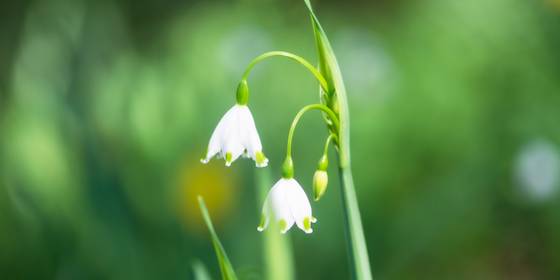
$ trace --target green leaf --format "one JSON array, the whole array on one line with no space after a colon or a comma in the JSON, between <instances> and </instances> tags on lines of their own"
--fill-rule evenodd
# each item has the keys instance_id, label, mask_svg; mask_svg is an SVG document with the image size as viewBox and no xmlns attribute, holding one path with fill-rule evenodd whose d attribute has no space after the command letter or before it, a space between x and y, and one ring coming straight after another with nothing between
<instances>
[{"instance_id":1,"label":"green leaf","mask_svg":"<svg viewBox=\"0 0 560 280\"><path fill-rule=\"evenodd\" d=\"M193 275L195 280L210 280L213 278L211 278L209 273L205 266L198 260L197 260L192 263L193 273Z\"/></svg>"},{"instance_id":2,"label":"green leaf","mask_svg":"<svg viewBox=\"0 0 560 280\"><path fill-rule=\"evenodd\" d=\"M294 272L294 264L289 235L284 235L280 233L280 229L276 223L269 223L268 227L263 233L263 247L266 270L264 279L271 280L286 280L295 279ZM258 201L264 201L269 190L273 183L271 178L270 169L260 169L255 172L256 178L256 183L260 199ZM259 205L259 211L262 204Z\"/></svg>"},{"instance_id":3,"label":"green leaf","mask_svg":"<svg viewBox=\"0 0 560 280\"><path fill-rule=\"evenodd\" d=\"M339 114L340 128L339 134L340 154L340 164L343 166L349 165L350 161L349 145L350 147L349 118L347 96L340 68L333 50L325 32L315 14L309 0L305 0L305 2L310 14L316 42L319 64L319 69L321 73L325 78L329 86L329 92L326 94L333 103L328 105L334 111Z\"/></svg>"},{"instance_id":4,"label":"green leaf","mask_svg":"<svg viewBox=\"0 0 560 280\"><path fill-rule=\"evenodd\" d=\"M203 199L201 196L198 196L199 207L205 222L209 230L214 248L217 256L217 258L220 268L222 279L227 280L234 280L238 279L235 273L230 261L215 231L209 214Z\"/></svg>"},{"instance_id":5,"label":"green leaf","mask_svg":"<svg viewBox=\"0 0 560 280\"><path fill-rule=\"evenodd\" d=\"M304 0L310 14L314 31L317 48L320 70L329 85L328 100L328 106L339 115L340 128L339 135L339 167L341 175L341 195L344 214L346 237L348 245L351 270L353 279L368 280L372 279L368 253L360 215L357 197L355 190L351 171L350 156L350 125L348 104L346 91L341 72L336 57L325 32L313 10L309 0Z\"/></svg>"}]
</instances>

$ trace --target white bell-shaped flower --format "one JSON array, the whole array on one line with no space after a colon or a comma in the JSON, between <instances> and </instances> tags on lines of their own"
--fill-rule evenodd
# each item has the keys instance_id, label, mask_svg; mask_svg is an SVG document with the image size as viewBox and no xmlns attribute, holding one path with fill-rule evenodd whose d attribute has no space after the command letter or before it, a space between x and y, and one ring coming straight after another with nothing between
<instances>
[{"instance_id":1,"label":"white bell-shaped flower","mask_svg":"<svg viewBox=\"0 0 560 280\"><path fill-rule=\"evenodd\" d=\"M263 231L268 225L271 219L278 224L281 232L285 233L295 224L306 233L312 233L311 223L315 223L316 219L312 215L312 211L310 203L304 191L299 183L294 178L282 178L273 186L268 195L264 204L261 222L257 229L259 231Z\"/></svg>"},{"instance_id":2,"label":"white bell-shaped flower","mask_svg":"<svg viewBox=\"0 0 560 280\"><path fill-rule=\"evenodd\" d=\"M201 159L201 163L207 163L215 155L226 160L226 166L230 166L232 162L242 155L252 158L256 163L256 167L266 167L269 162L262 151L262 146L255 124L253 117L247 105L236 104L230 109L226 113L219 122L210 139L207 151L205 158Z\"/></svg>"}]
</instances>

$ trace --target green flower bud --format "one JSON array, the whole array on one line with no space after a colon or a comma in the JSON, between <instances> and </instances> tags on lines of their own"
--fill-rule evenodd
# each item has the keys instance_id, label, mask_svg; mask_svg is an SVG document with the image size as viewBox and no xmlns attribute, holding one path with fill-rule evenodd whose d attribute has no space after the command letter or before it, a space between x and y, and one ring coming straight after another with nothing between
<instances>
[{"instance_id":1,"label":"green flower bud","mask_svg":"<svg viewBox=\"0 0 560 280\"><path fill-rule=\"evenodd\" d=\"M318 170L314 173L313 180L313 184L314 200L317 201L323 196L326 191L328 183L328 175L326 171L324 170Z\"/></svg>"},{"instance_id":2,"label":"green flower bud","mask_svg":"<svg viewBox=\"0 0 560 280\"><path fill-rule=\"evenodd\" d=\"M237 104L241 105L245 105L248 103L249 95L249 91L248 87L247 82L246 80L242 80L239 84L237 89L236 98Z\"/></svg>"}]
</instances>

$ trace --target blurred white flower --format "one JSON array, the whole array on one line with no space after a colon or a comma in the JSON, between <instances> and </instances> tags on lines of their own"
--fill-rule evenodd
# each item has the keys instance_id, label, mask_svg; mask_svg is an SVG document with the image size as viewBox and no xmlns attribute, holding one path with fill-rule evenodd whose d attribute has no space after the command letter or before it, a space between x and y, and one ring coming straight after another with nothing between
<instances>
[{"instance_id":1,"label":"blurred white flower","mask_svg":"<svg viewBox=\"0 0 560 280\"><path fill-rule=\"evenodd\" d=\"M539 200L543 200L551 196L558 186L560 171L560 156L555 146L547 141L537 140L523 147L517 159L516 175L524 192L533 198Z\"/></svg>"},{"instance_id":2,"label":"blurred white flower","mask_svg":"<svg viewBox=\"0 0 560 280\"><path fill-rule=\"evenodd\" d=\"M207 152L205 158L201 159L201 163L208 163L210 159L216 155L220 158L226 159L226 166L230 166L232 162L242 155L252 158L256 163L256 167L266 167L269 162L262 151L262 146L254 121L253 117L249 109L246 105L242 105L236 104L221 118L210 139Z\"/></svg>"},{"instance_id":3,"label":"blurred white flower","mask_svg":"<svg viewBox=\"0 0 560 280\"><path fill-rule=\"evenodd\" d=\"M316 219L312 215L312 210L308 199L304 191L298 182L292 178L282 178L273 186L268 195L264 204L261 222L257 229L259 231L266 229L272 217L278 224L281 232L285 233L296 223L298 227L306 233L312 233L311 223L315 223Z\"/></svg>"}]
</instances>

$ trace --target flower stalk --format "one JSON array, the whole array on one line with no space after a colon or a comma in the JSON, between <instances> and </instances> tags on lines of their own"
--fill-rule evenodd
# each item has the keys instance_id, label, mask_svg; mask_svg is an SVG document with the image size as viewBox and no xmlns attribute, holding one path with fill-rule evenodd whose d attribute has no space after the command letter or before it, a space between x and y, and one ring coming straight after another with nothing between
<instances>
[{"instance_id":1,"label":"flower stalk","mask_svg":"<svg viewBox=\"0 0 560 280\"><path fill-rule=\"evenodd\" d=\"M310 63L305 59L299 56L289 52L283 51L271 51L262 54L253 59L248 65L244 73L243 72L242 80L247 80L250 73L254 66L260 62L266 59L273 57L283 57L291 59L297 62L301 65L305 67L317 80L325 92L328 88L328 84L326 80L320 72Z\"/></svg>"},{"instance_id":2,"label":"flower stalk","mask_svg":"<svg viewBox=\"0 0 560 280\"><path fill-rule=\"evenodd\" d=\"M321 104L311 104L302 108L296 115L293 120L288 134L288 138L286 152L286 157L291 157L292 153L292 144L293 138L295 131L297 125L302 116L307 112L313 110L319 110L326 114L329 119L333 124L336 130L339 126L339 123L337 115L330 108L325 105Z\"/></svg>"}]
</instances>

